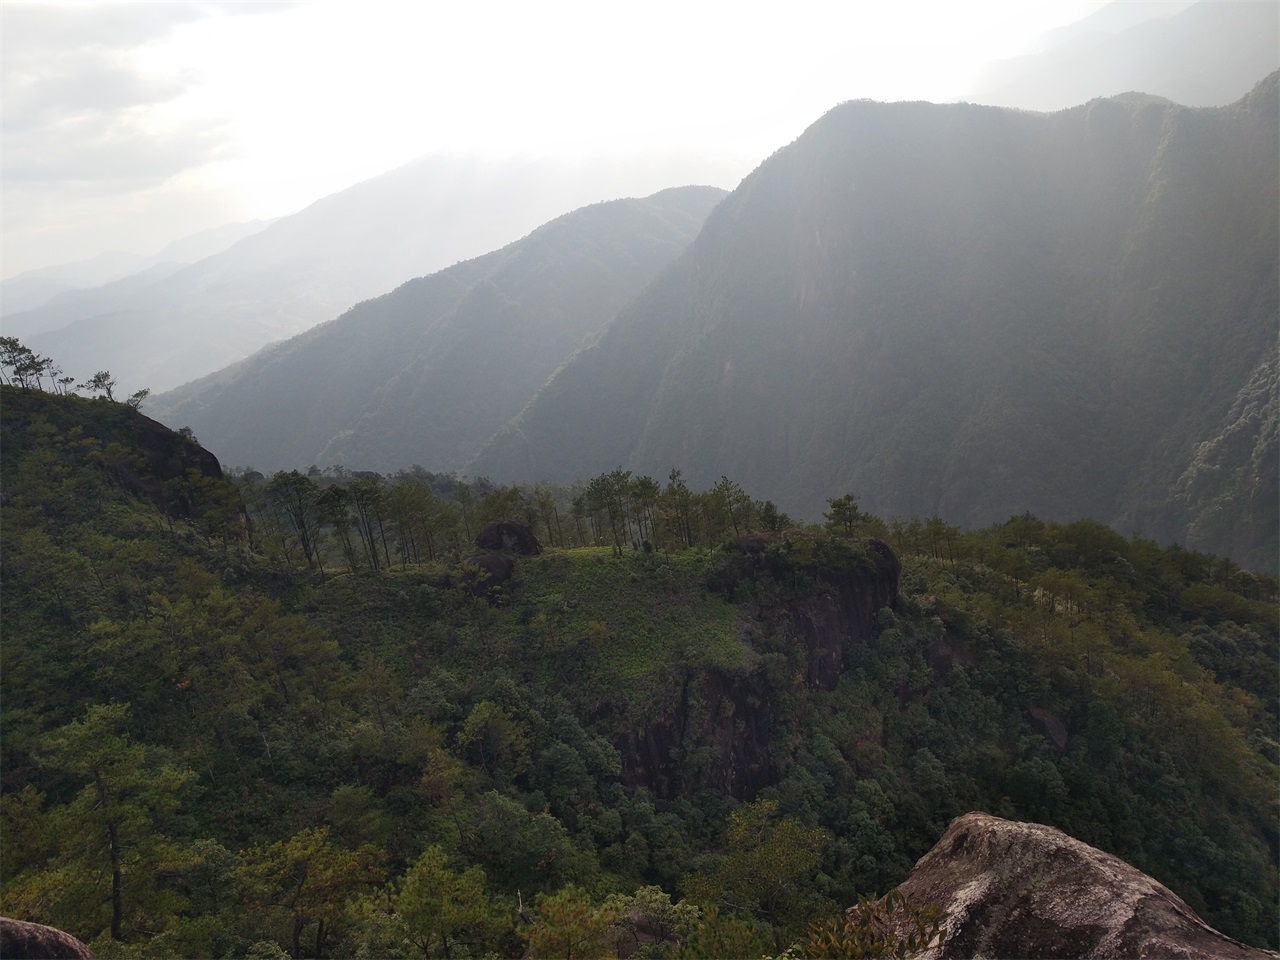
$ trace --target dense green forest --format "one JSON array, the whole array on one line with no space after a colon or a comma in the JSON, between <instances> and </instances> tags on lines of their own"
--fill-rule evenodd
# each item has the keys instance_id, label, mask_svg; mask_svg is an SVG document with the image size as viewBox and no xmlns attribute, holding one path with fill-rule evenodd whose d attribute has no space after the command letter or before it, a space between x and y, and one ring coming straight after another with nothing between
<instances>
[{"instance_id":1,"label":"dense green forest","mask_svg":"<svg viewBox=\"0 0 1280 960\"><path fill-rule=\"evenodd\" d=\"M817 929L849 905L892 889L955 816L972 809L1050 824L1129 861L1176 891L1210 924L1248 943L1277 946L1277 580L1213 556L1120 535L1096 522L1046 523L1029 514L967 532L938 519L883 519L865 514L853 493L829 501L822 525L797 523L727 478L705 491L618 470L570 486L509 487L410 469L391 477L335 469L224 477L212 455L123 404L0 386L0 561L3 580L0 913L65 928L105 956L740 956L824 950ZM527 521L546 549L536 555L485 554L472 541L487 520Z\"/></svg>"}]
</instances>

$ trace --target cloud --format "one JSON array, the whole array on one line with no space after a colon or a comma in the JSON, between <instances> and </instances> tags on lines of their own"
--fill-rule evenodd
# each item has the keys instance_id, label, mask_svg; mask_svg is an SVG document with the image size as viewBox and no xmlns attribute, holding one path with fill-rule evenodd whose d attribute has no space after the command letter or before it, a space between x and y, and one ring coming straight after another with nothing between
<instances>
[{"instance_id":1,"label":"cloud","mask_svg":"<svg viewBox=\"0 0 1280 960\"><path fill-rule=\"evenodd\" d=\"M4 136L0 165L4 225L0 254L5 277L42 264L77 260L111 248L151 252L178 236L244 215L243 204L232 192L204 177L241 151L227 106L209 91L204 67L192 65L182 50L202 44L202 33L212 26L235 38L252 31L237 29L232 18L296 8L297 4L256 2L68 3L17 3L0 0L0 132Z\"/></svg>"},{"instance_id":2,"label":"cloud","mask_svg":"<svg viewBox=\"0 0 1280 960\"><path fill-rule=\"evenodd\" d=\"M62 120L55 126L22 136L6 137L4 160L5 187L25 182L59 183L73 181L99 182L117 189L157 184L192 168L234 155L235 149L227 124L219 122L198 123L190 122L156 129L146 115L96 113Z\"/></svg>"},{"instance_id":3,"label":"cloud","mask_svg":"<svg viewBox=\"0 0 1280 960\"><path fill-rule=\"evenodd\" d=\"M57 125L61 120L91 111L118 110L171 100L186 89L192 78L145 76L133 59L134 52L149 43L164 39L176 25L199 18L200 10L185 4L130 5L86 8L19 4L3 7L3 61L0 78L4 90L3 117L5 137Z\"/></svg>"},{"instance_id":4,"label":"cloud","mask_svg":"<svg viewBox=\"0 0 1280 960\"><path fill-rule=\"evenodd\" d=\"M175 30L206 18L279 9L281 4L183 3L172 2L93 5L4 4L0 7L3 29L0 33L0 84L3 90L0 124L4 139L3 173L6 186L16 182L96 181L153 185L186 170L225 158L234 148L228 118L186 115L176 104L200 86L200 75L185 69L148 66L147 52L168 40Z\"/></svg>"}]
</instances>

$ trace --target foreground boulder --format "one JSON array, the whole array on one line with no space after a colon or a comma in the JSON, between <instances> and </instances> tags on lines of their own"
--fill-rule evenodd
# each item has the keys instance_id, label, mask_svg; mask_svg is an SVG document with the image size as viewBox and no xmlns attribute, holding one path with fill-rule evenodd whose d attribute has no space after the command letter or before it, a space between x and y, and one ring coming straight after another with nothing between
<instances>
[{"instance_id":1,"label":"foreground boulder","mask_svg":"<svg viewBox=\"0 0 1280 960\"><path fill-rule=\"evenodd\" d=\"M70 960L93 960L94 955L84 943L69 934L55 928L35 923L0 917L0 956L8 960L23 958L30 960L59 960L64 957Z\"/></svg>"},{"instance_id":2,"label":"foreground boulder","mask_svg":"<svg viewBox=\"0 0 1280 960\"><path fill-rule=\"evenodd\" d=\"M1174 893L1134 867L1047 826L1009 821L981 813L969 813L954 820L936 845L918 863L898 890L911 904L937 904L947 915L940 943L920 956L929 960L980 956L994 958L1161 958L1195 960L1280 957L1273 952L1247 946L1210 928Z\"/></svg>"}]
</instances>

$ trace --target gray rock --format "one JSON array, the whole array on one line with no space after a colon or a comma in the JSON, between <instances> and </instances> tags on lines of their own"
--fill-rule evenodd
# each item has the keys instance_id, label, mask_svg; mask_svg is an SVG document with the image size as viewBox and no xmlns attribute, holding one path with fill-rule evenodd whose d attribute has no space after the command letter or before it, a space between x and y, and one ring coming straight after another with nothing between
<instances>
[{"instance_id":1,"label":"gray rock","mask_svg":"<svg viewBox=\"0 0 1280 960\"><path fill-rule=\"evenodd\" d=\"M490 522L483 527L475 539L476 546L487 550L504 550L527 556L540 554L542 550L541 544L528 524L517 521L507 520Z\"/></svg>"},{"instance_id":2,"label":"gray rock","mask_svg":"<svg viewBox=\"0 0 1280 960\"><path fill-rule=\"evenodd\" d=\"M975 811L956 819L898 889L911 904L935 904L947 913L941 943L920 955L921 960L969 957L1006 958L1163 958L1186 960L1277 958L1280 954L1242 944L1209 927L1173 892L1132 866L1048 826L1009 821Z\"/></svg>"},{"instance_id":3,"label":"gray rock","mask_svg":"<svg viewBox=\"0 0 1280 960\"><path fill-rule=\"evenodd\" d=\"M0 917L0 956L8 960L23 958L30 960L60 960L64 958L71 960L93 960L94 955L84 943L69 934L55 928L40 924Z\"/></svg>"}]
</instances>

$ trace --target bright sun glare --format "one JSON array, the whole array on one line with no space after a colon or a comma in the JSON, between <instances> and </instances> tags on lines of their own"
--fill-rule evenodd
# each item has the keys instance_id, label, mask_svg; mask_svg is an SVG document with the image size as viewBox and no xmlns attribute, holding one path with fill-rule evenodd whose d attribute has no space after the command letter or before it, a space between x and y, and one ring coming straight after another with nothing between
<instances>
[{"instance_id":1,"label":"bright sun glare","mask_svg":"<svg viewBox=\"0 0 1280 960\"><path fill-rule=\"evenodd\" d=\"M5 15L5 58L24 62L5 73L6 167L5 276L44 262L75 259L111 247L148 252L185 233L231 220L285 215L331 193L432 152L481 157L524 155L582 156L674 152L721 159L741 176L837 103L852 98L949 100L959 97L984 62L1022 52L1043 31L1079 19L1103 5L1098 1L939 3L802 2L788 5L664 0L636 6L590 2L322 3L33 5L36 16ZM93 124L97 90L83 80L89 60L137 86L173 91L127 105L127 113L100 114L122 156L146 158L172 148L184 162L148 184L126 175L114 186L81 164L80 180L50 175L13 179L10 159L24 152L36 159L63 150L90 156L86 145L57 134L56 118L27 147L9 133L10 104L57 90L64 115ZM111 20L111 35L91 36L95 18ZM157 147L126 141L141 134ZM62 10L63 16L39 18L40 11Z\"/></svg>"}]
</instances>

